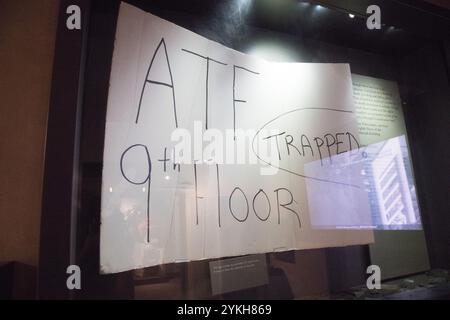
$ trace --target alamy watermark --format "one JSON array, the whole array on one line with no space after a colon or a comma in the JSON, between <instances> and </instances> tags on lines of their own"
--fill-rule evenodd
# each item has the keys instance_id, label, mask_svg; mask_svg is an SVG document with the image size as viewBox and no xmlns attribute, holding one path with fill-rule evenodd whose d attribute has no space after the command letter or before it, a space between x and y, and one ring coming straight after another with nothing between
<instances>
[{"instance_id":1,"label":"alamy watermark","mask_svg":"<svg viewBox=\"0 0 450 320\"><path fill-rule=\"evenodd\" d=\"M203 130L204 126L201 121L194 121L192 130L182 128L178 128L173 131L171 135L171 141L175 144L171 151L173 162L179 164L253 164L260 164L259 159L264 158L266 165L260 166L260 171L261 175L274 175L278 172L278 168L280 159L278 155L279 146L277 139L271 139L284 133L276 129L267 130L243 129L209 129Z\"/></svg>"},{"instance_id":2,"label":"alamy watermark","mask_svg":"<svg viewBox=\"0 0 450 320\"><path fill-rule=\"evenodd\" d=\"M77 265L69 265L66 270L66 273L69 274L69 275L66 281L66 285L69 290L73 290L75 289L80 290L81 288L81 270L79 266Z\"/></svg>"},{"instance_id":3,"label":"alamy watermark","mask_svg":"<svg viewBox=\"0 0 450 320\"><path fill-rule=\"evenodd\" d=\"M377 289L377 290L381 289L381 270L379 266L377 265L371 265L367 267L366 273L371 275L367 278L366 285L369 290Z\"/></svg>"}]
</instances>

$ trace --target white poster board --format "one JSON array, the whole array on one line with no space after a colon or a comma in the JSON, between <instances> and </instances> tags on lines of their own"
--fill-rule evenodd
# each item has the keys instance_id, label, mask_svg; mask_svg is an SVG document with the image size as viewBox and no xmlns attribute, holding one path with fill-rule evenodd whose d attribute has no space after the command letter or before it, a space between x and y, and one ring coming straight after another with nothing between
<instances>
[{"instance_id":1,"label":"white poster board","mask_svg":"<svg viewBox=\"0 0 450 320\"><path fill-rule=\"evenodd\" d=\"M331 155L358 157L358 130L353 111L352 87L349 66L345 64L317 64L269 63L232 50L122 2L118 20L111 72L106 123L102 187L100 266L102 273L112 273L161 264L267 252L340 246L370 243L374 237L369 230L316 230L311 227L305 181L339 186L348 194L366 196L359 180L338 175L328 179L305 175L304 164L314 162L332 166ZM337 205L334 209L337 214L347 214Z\"/></svg>"}]
</instances>

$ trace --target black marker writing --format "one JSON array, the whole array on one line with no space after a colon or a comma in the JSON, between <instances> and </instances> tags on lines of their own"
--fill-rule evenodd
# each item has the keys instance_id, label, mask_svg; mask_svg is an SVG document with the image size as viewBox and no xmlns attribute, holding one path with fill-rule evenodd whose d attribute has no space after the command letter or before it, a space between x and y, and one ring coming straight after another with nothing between
<instances>
[{"instance_id":1,"label":"black marker writing","mask_svg":"<svg viewBox=\"0 0 450 320\"><path fill-rule=\"evenodd\" d=\"M339 149L339 145L344 143L344 142L339 140L339 136L343 136L345 134L343 133L336 133L335 137L336 139L336 154L338 155L342 153L344 153L347 151L341 151L340 153ZM350 144L351 146L351 141Z\"/></svg>"},{"instance_id":2,"label":"black marker writing","mask_svg":"<svg viewBox=\"0 0 450 320\"><path fill-rule=\"evenodd\" d=\"M355 141L357 146L357 150L361 149L360 148L360 145L357 140L354 136L354 135L349 132L346 133L349 139L350 149L351 150L353 150L351 141L353 140Z\"/></svg>"},{"instance_id":3,"label":"black marker writing","mask_svg":"<svg viewBox=\"0 0 450 320\"><path fill-rule=\"evenodd\" d=\"M233 65L233 114L233 131L234 141L236 138L235 132L236 130L236 102L242 103L246 103L247 101L246 100L236 99L236 69L241 70L243 70L256 75L259 75L259 73L246 68L241 66Z\"/></svg>"},{"instance_id":4,"label":"black marker writing","mask_svg":"<svg viewBox=\"0 0 450 320\"><path fill-rule=\"evenodd\" d=\"M271 211L271 206L270 201L267 194L266 193L263 189L259 189L259 190L255 195L253 198L253 200L252 204L253 210L257 218L261 220L261 221L265 221L269 218ZM261 217L257 212L255 206L255 202L259 194L263 194L265 197L267 201L268 207L268 212L266 217L264 218Z\"/></svg>"},{"instance_id":5,"label":"black marker writing","mask_svg":"<svg viewBox=\"0 0 450 320\"><path fill-rule=\"evenodd\" d=\"M276 144L278 156L279 160L281 160L281 155L279 145L278 137L283 135L287 132L282 132L280 133L268 136L263 138L263 140L267 140L271 138L276 137L275 142L276 140ZM288 150L289 152L289 147Z\"/></svg>"},{"instance_id":6,"label":"black marker writing","mask_svg":"<svg viewBox=\"0 0 450 320\"><path fill-rule=\"evenodd\" d=\"M301 155L303 155L295 145L293 145L293 141L294 139L292 135L286 135L285 138L286 146L288 155L290 155L290 147L292 147Z\"/></svg>"},{"instance_id":7,"label":"black marker writing","mask_svg":"<svg viewBox=\"0 0 450 320\"><path fill-rule=\"evenodd\" d=\"M220 189L219 172L219 168L217 163L216 165L216 169L217 185L217 189L218 213L218 222L220 228L221 226L221 222L220 205Z\"/></svg>"},{"instance_id":8,"label":"black marker writing","mask_svg":"<svg viewBox=\"0 0 450 320\"><path fill-rule=\"evenodd\" d=\"M278 224L280 224L280 207L282 207L287 210L291 212L295 215L297 219L299 224L299 228L301 228L301 224L300 219L298 213L294 210L288 207L290 205L294 202L294 199L292 193L286 188L279 188L274 190L275 194L276 193L277 204L278 218ZM289 194L290 199L287 203L283 204L280 204L279 196L279 192L281 191L285 191L288 195Z\"/></svg>"},{"instance_id":9,"label":"black marker writing","mask_svg":"<svg viewBox=\"0 0 450 320\"><path fill-rule=\"evenodd\" d=\"M237 221L241 222L245 222L247 219L249 215L249 206L247 198L245 194L241 188L237 187L235 187L231 193L229 197L229 209L231 214ZM232 199L235 192L239 190L240 192L243 196L246 202L246 213L244 217L245 218L239 219L234 213L232 207Z\"/></svg>"},{"instance_id":10,"label":"black marker writing","mask_svg":"<svg viewBox=\"0 0 450 320\"><path fill-rule=\"evenodd\" d=\"M301 141L303 156L305 156L305 147L307 147L309 148L311 152L311 156L314 156L314 152L308 137L304 134L302 134L301 137Z\"/></svg>"},{"instance_id":11,"label":"black marker writing","mask_svg":"<svg viewBox=\"0 0 450 320\"><path fill-rule=\"evenodd\" d=\"M162 85L171 88L172 92L173 103L174 115L175 125L178 129L178 124L176 108L175 95L175 91L173 79L170 64L166 46L164 39L165 38L161 38L161 40L158 45L152 57L149 67L147 71L145 80L142 89L139 102L135 123L138 123L141 107L143 97L147 84ZM170 77L170 83L167 83L148 79L150 71L153 65L156 55L162 46L163 47L167 65Z\"/></svg>"},{"instance_id":12,"label":"black marker writing","mask_svg":"<svg viewBox=\"0 0 450 320\"><path fill-rule=\"evenodd\" d=\"M147 218L147 242L150 242L150 208L149 210L150 202L150 195L151 177L151 173L152 167L150 155L148 150L146 146L141 144L136 144L129 147L122 153L120 161L120 167L121 173L125 180L134 185L142 185L147 183L147 206L146 210ZM134 148L142 148L144 149L148 166L148 171L146 176L144 180L140 181L134 181L127 177L124 170L123 164L124 158L127 153Z\"/></svg>"},{"instance_id":13,"label":"black marker writing","mask_svg":"<svg viewBox=\"0 0 450 320\"><path fill-rule=\"evenodd\" d=\"M324 140L318 137L315 137L313 140L315 141L319 154L321 165L323 165L323 160L321 159L323 159L321 151L321 149L320 149L324 144L325 143ZM319 143L318 141L320 141L320 145Z\"/></svg>"},{"instance_id":14,"label":"black marker writing","mask_svg":"<svg viewBox=\"0 0 450 320\"><path fill-rule=\"evenodd\" d=\"M330 162L331 164L332 162L331 151L330 147L334 145L336 141L335 137L331 134L328 133L324 135L325 140L327 149L328 150L328 154ZM332 138L332 142L328 139L331 137Z\"/></svg>"},{"instance_id":15,"label":"black marker writing","mask_svg":"<svg viewBox=\"0 0 450 320\"><path fill-rule=\"evenodd\" d=\"M282 117L298 112L306 110L318 110L327 112L330 111L344 113L352 113L352 111L341 110L337 109L329 108L319 108L307 107L305 108L297 108L281 114L269 121L264 124L257 132L254 136L252 142L252 151L260 161L266 164L288 173L301 177L318 181L354 187L355 188L359 188L361 187L355 184L350 184L343 182L336 181L310 176L284 168L281 166L275 165L267 161L260 156L255 148L255 144L263 129L264 129ZM311 140L315 141L318 152L320 157L321 165L323 165L322 158L322 153L320 149L325 143L324 139L317 137L315 137ZM360 147L356 138L349 132L346 133L349 139L349 151L353 150L351 139L358 145L358 151ZM293 145L293 138L284 139L286 143L288 151L288 155L290 155L289 147ZM278 152L279 160L281 156L279 148ZM329 143L331 148L332 143ZM299 152L300 156L302 154Z\"/></svg>"},{"instance_id":16,"label":"black marker writing","mask_svg":"<svg viewBox=\"0 0 450 320\"><path fill-rule=\"evenodd\" d=\"M197 226L199 222L198 221L198 189L197 172L197 166L195 162L194 163L194 174L195 192L195 202L196 220L196 224Z\"/></svg>"},{"instance_id":17,"label":"black marker writing","mask_svg":"<svg viewBox=\"0 0 450 320\"><path fill-rule=\"evenodd\" d=\"M205 128L207 131L208 127L208 112L209 106L208 108L209 100L209 75L210 61L223 65L227 65L226 63L213 59L208 56L204 56L195 52L186 49L182 49L182 51L189 53L206 60L206 77L205 88L206 92L205 111Z\"/></svg>"},{"instance_id":18,"label":"black marker writing","mask_svg":"<svg viewBox=\"0 0 450 320\"><path fill-rule=\"evenodd\" d=\"M167 148L164 148L164 155L163 159L158 159L158 161L163 162L163 171L166 172L166 163L171 159L167 157Z\"/></svg>"}]
</instances>

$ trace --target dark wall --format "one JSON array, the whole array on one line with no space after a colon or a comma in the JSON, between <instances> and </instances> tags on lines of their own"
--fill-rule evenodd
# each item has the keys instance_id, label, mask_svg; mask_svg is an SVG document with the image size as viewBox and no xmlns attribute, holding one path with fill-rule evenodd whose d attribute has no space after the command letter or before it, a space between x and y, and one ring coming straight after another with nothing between
<instances>
[{"instance_id":1,"label":"dark wall","mask_svg":"<svg viewBox=\"0 0 450 320\"><path fill-rule=\"evenodd\" d=\"M450 202L448 197L450 190L450 85L449 81L450 53L450 46L448 40L441 43L426 46L405 56L400 62L401 68L402 81L405 85L404 90L408 100L408 106L405 110L405 118L411 144L410 145L420 203L423 214L424 227L432 268L450 268Z\"/></svg>"}]
</instances>

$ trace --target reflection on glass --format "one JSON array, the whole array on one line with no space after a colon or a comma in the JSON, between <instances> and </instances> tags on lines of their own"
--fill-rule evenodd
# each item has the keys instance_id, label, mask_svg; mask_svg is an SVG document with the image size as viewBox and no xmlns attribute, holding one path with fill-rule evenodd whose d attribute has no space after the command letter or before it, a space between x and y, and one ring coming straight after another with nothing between
<instances>
[{"instance_id":1,"label":"reflection on glass","mask_svg":"<svg viewBox=\"0 0 450 320\"><path fill-rule=\"evenodd\" d=\"M333 156L322 162L316 161L305 164L305 174L312 176L317 176L324 180L336 181L340 183L328 183L319 181L307 180L308 207L312 226L319 229L362 229L367 228L380 229L417 230L421 229L421 222L414 182L406 140L404 135L363 147L357 152L348 152Z\"/></svg>"}]
</instances>

